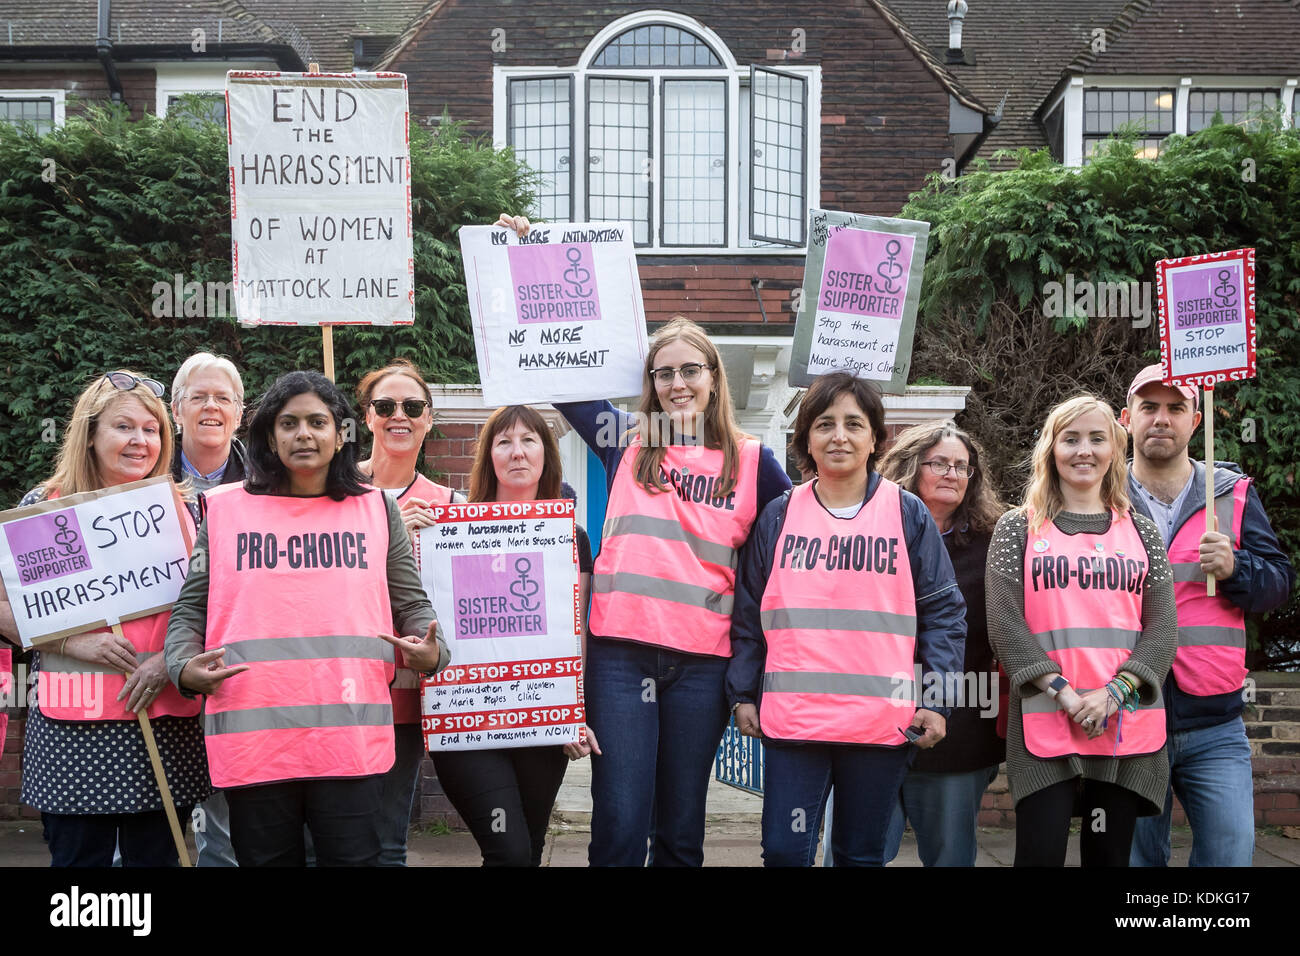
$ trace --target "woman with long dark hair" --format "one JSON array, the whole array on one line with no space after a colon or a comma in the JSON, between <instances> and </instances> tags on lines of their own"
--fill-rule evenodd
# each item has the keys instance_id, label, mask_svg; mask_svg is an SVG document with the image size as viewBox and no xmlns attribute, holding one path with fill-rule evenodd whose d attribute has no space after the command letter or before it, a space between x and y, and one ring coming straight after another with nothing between
<instances>
[{"instance_id":1,"label":"woman with long dark hair","mask_svg":"<svg viewBox=\"0 0 1300 956\"><path fill-rule=\"evenodd\" d=\"M240 865L302 866L305 861L304 823L311 833L318 865L374 865L379 858L381 777L394 763L393 715L388 687L395 673L392 644L399 645L408 662L430 672L445 666L449 655L437 635L433 611L419 583L410 543L395 500L365 484L342 428L354 416L342 391L318 372L295 371L278 378L261 401L248 429L250 469L244 483L210 491L193 563L167 632L167 666L173 681L185 694L206 693L205 741L214 785L227 789L233 845ZM424 633L425 637L391 637L394 626L403 634Z\"/></svg>"}]
</instances>

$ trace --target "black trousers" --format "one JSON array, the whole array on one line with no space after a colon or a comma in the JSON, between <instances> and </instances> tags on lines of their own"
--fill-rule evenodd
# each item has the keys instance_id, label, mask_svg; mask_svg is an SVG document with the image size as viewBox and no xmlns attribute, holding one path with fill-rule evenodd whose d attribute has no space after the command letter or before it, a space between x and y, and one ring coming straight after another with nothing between
<instances>
[{"instance_id":1,"label":"black trousers","mask_svg":"<svg viewBox=\"0 0 1300 956\"><path fill-rule=\"evenodd\" d=\"M1127 867L1136 821L1143 800L1136 793L1114 784L1075 778L1048 787L1024 798L1016 804L1016 841L1015 866L1064 867L1071 816L1081 814L1081 866L1086 867Z\"/></svg>"},{"instance_id":2,"label":"black trousers","mask_svg":"<svg viewBox=\"0 0 1300 956\"><path fill-rule=\"evenodd\" d=\"M443 791L470 828L482 854L484 866L540 866L551 812L568 762L561 745L466 751L442 751L431 754Z\"/></svg>"},{"instance_id":3,"label":"black trousers","mask_svg":"<svg viewBox=\"0 0 1300 956\"><path fill-rule=\"evenodd\" d=\"M310 831L317 866L377 866L381 846L382 774L355 778L302 780L225 790L230 812L231 841L239 867L275 866L304 867L306 860L304 825Z\"/></svg>"},{"instance_id":4,"label":"black trousers","mask_svg":"<svg viewBox=\"0 0 1300 956\"><path fill-rule=\"evenodd\" d=\"M175 844L164 810L136 813L82 815L41 813L50 852L52 867L112 867L115 847L120 848L123 867L172 867L180 866ZM183 834L193 811L192 806L175 807Z\"/></svg>"}]
</instances>

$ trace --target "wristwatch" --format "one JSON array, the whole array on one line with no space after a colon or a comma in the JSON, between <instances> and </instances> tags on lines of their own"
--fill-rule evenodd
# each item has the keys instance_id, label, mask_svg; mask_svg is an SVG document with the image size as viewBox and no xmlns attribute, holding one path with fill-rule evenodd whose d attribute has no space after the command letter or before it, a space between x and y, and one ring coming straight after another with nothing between
<instances>
[{"instance_id":1,"label":"wristwatch","mask_svg":"<svg viewBox=\"0 0 1300 956\"><path fill-rule=\"evenodd\" d=\"M1051 681L1048 686L1047 691L1050 697L1054 699L1062 690L1069 686L1069 681L1063 675L1059 675Z\"/></svg>"}]
</instances>

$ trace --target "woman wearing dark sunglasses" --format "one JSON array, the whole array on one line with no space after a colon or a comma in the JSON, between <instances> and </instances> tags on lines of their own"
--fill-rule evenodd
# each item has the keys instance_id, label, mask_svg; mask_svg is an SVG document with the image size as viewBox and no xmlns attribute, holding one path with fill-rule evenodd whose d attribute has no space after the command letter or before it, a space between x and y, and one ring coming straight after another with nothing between
<instances>
[{"instance_id":1,"label":"woman wearing dark sunglasses","mask_svg":"<svg viewBox=\"0 0 1300 956\"><path fill-rule=\"evenodd\" d=\"M395 358L388 366L367 373L358 384L357 397L374 440L370 457L357 465L373 485L396 495L407 534L414 536L420 528L434 523L430 506L465 500L463 496L416 471L420 453L432 425L431 395L421 370L407 359ZM397 674L391 689L396 741L396 761L383 779L383 822L380 866L404 866L411 809L418 775L425 752L420 723L418 672L404 666L398 649Z\"/></svg>"},{"instance_id":2,"label":"woman wearing dark sunglasses","mask_svg":"<svg viewBox=\"0 0 1300 956\"><path fill-rule=\"evenodd\" d=\"M38 693L27 714L21 802L41 810L53 866L111 866L116 845L120 846L124 866L175 866L179 862L136 714L146 708L182 826L194 805L211 792L197 702L184 699L169 683L161 652L169 615L165 612L123 623L121 636L106 630L72 636L31 655ZM52 476L22 499L19 505L112 487L169 473L173 436L160 382L117 370L92 382L77 399ZM0 634L16 642L18 636L12 611L0 584ZM194 527L185 508L180 517Z\"/></svg>"}]
</instances>

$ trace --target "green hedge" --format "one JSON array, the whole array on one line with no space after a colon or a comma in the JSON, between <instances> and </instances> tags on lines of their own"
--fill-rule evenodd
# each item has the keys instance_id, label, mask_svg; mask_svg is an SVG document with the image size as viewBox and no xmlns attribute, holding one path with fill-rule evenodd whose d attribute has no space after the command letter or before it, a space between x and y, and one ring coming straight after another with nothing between
<instances>
[{"instance_id":1,"label":"green hedge","mask_svg":"<svg viewBox=\"0 0 1300 956\"><path fill-rule=\"evenodd\" d=\"M202 349L230 356L242 370L247 394L255 397L278 375L293 368L322 368L321 335L317 328L239 328L233 318L158 318L153 315L154 285L182 274L184 281L229 283L231 277L227 152L224 128L183 113L131 122L122 110L94 108L43 137L0 125L0 289L0 362L5 384L0 396L0 507L12 507L24 491L48 475L73 399L91 378L115 367L136 368L168 384L184 357ZM436 381L478 381L457 234L460 225L495 221L501 211L527 208L532 200L533 177L508 150L497 151L481 141L467 141L460 126L445 123L432 131L411 125L416 306L416 324L405 328L341 327L334 330L336 371L339 384L351 389L361 374L399 354L411 357Z\"/></svg>"},{"instance_id":2,"label":"green hedge","mask_svg":"<svg viewBox=\"0 0 1300 956\"><path fill-rule=\"evenodd\" d=\"M1253 478L1284 548L1300 568L1300 489L1296 484L1300 442L1300 134L1266 118L1255 130L1217 124L1189 138L1171 136L1157 161L1137 159L1131 141L1117 140L1080 171L1064 168L1044 152L1019 152L1019 168L1004 172L976 171L951 182L936 176L903 210L902 215L932 224L912 377L974 386L963 423L987 445L994 479L1011 500L1018 502L1026 476L1025 459L1050 406L1081 390L1093 391L1120 408L1134 372L1159 358L1158 320L1154 292L1154 263L1159 259L1252 246L1257 249L1258 378L1222 386L1215 393L1215 457L1238 462ZM1068 273L1081 282L1151 283L1150 325L1140 317L1084 314L1050 316L1049 282L1065 284ZM1262 625L1252 663L1258 666L1293 666L1300 661L1300 643L1295 640L1300 607L1295 597ZM1197 431L1190 454L1204 458L1202 432Z\"/></svg>"}]
</instances>

